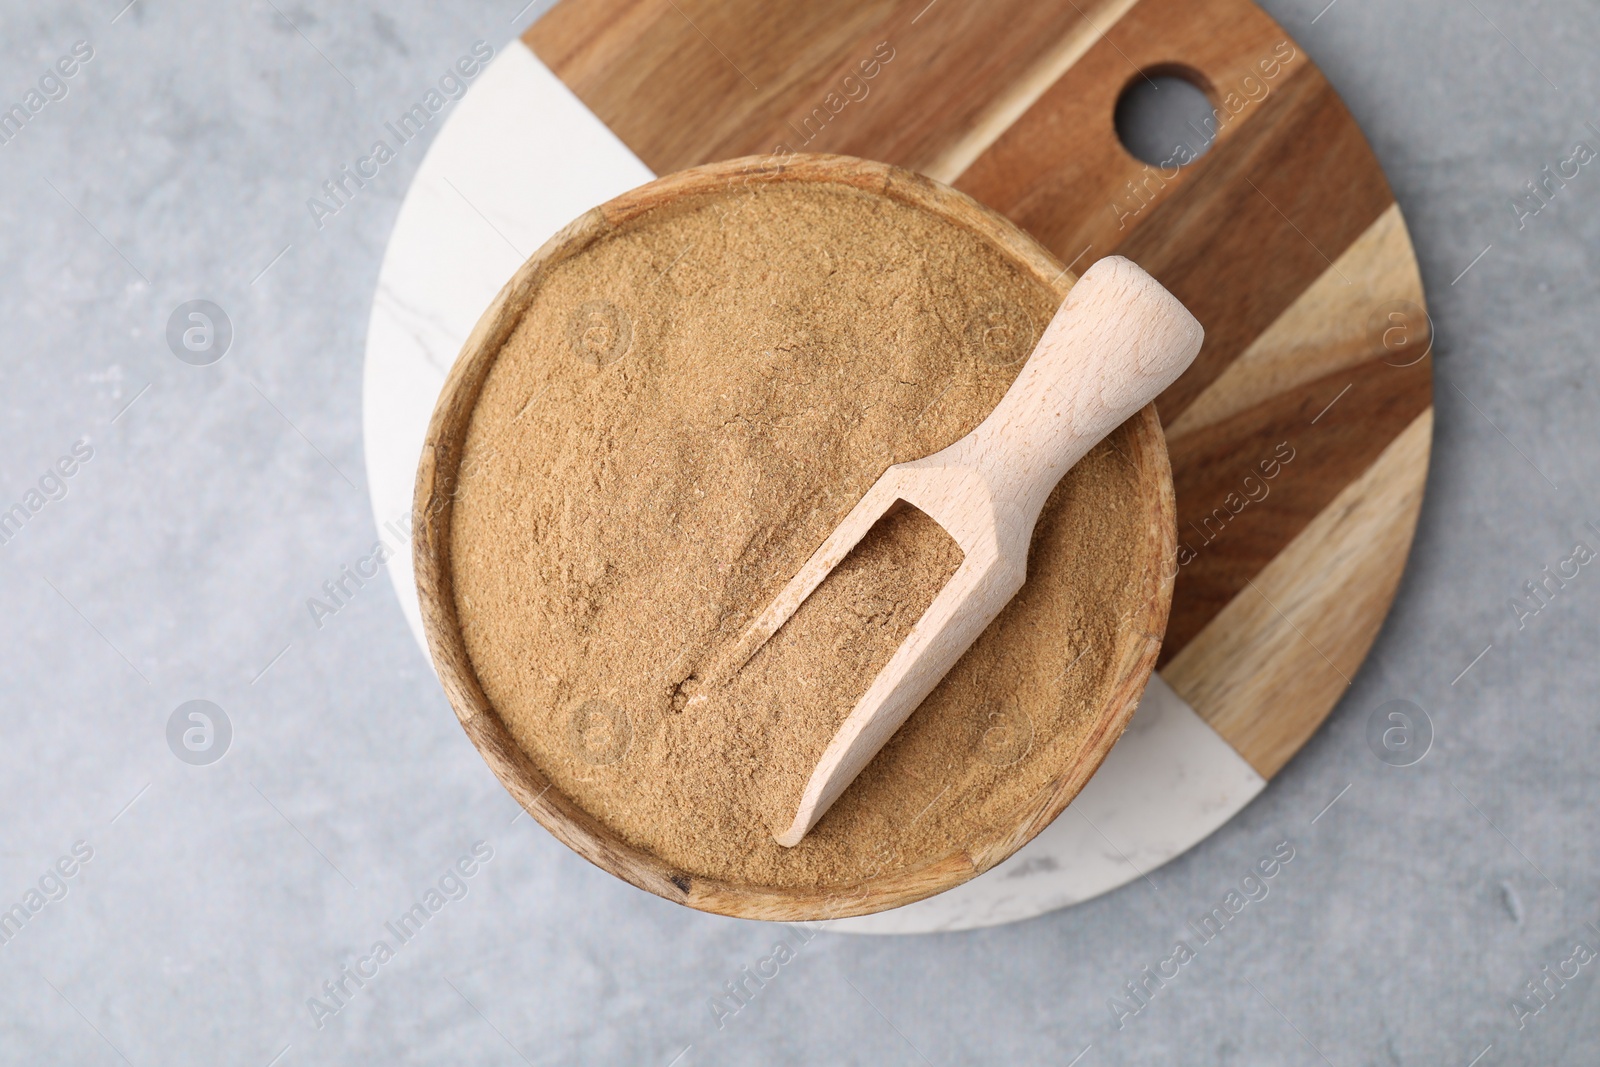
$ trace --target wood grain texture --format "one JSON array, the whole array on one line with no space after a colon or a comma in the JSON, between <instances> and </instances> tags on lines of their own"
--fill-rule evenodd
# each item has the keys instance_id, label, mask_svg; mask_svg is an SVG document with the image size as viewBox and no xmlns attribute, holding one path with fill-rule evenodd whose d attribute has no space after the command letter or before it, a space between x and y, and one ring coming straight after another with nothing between
<instances>
[{"instance_id":1,"label":"wood grain texture","mask_svg":"<svg viewBox=\"0 0 1600 1067\"><path fill-rule=\"evenodd\" d=\"M1390 207L1179 416L1165 424L1169 442L1323 376L1369 360L1382 358L1399 367L1430 349L1431 327L1422 309L1424 298L1421 277L1398 203ZM1390 308L1400 313L1407 334L1384 343ZM1405 351L1395 350L1395 342L1403 340ZM1375 328L1375 318L1382 321L1384 329ZM1416 309L1398 310L1405 302Z\"/></svg>"},{"instance_id":2,"label":"wood grain texture","mask_svg":"<svg viewBox=\"0 0 1600 1067\"><path fill-rule=\"evenodd\" d=\"M415 496L413 550L423 619L433 660L458 719L486 762L519 803L562 842L598 866L649 892L704 910L753 919L792 921L847 917L899 906L953 887L1004 860L1055 819L1093 774L1127 724L1155 664L1170 602L1175 562L1175 506L1163 435L1153 406L1147 405L1131 418L1132 467L1139 491L1132 498L1141 515L1136 582L1139 607L1119 627L1103 702L1084 743L1057 776L1014 816L951 852L841 888L790 890L696 878L629 844L561 793L515 742L506 724L483 692L463 639L451 577L451 517L465 438L484 379L550 269L613 231L681 198L736 193L752 182L834 182L918 206L967 229L1065 300L1076 280L999 215L948 188L908 171L853 159L808 156L781 165L760 157L710 165L664 177L588 212L547 242L509 281L475 327L446 382L427 431Z\"/></svg>"},{"instance_id":3,"label":"wood grain texture","mask_svg":"<svg viewBox=\"0 0 1600 1067\"><path fill-rule=\"evenodd\" d=\"M1102 37L1102 27L1113 25L1140 0L1102 0L1078 5L1083 18L1019 74L973 118L972 125L957 139L917 166L924 174L952 184L1063 75Z\"/></svg>"},{"instance_id":4,"label":"wood grain texture","mask_svg":"<svg viewBox=\"0 0 1600 1067\"><path fill-rule=\"evenodd\" d=\"M1377 461L1341 492L1213 621L1162 669L1163 678L1264 777L1272 777L1304 744L1344 693L1379 630L1402 573L1421 504L1432 431L1431 406L1386 447Z\"/></svg>"},{"instance_id":5,"label":"wood grain texture","mask_svg":"<svg viewBox=\"0 0 1600 1067\"><path fill-rule=\"evenodd\" d=\"M1235 0L1144 0L1116 22L985 152L955 181L958 187L1010 217L1059 256L1069 259L1090 244L1098 256L1112 253L1138 226L1148 224L1153 209L1204 177L1205 160L1221 158L1235 141L1259 142L1257 127L1263 105L1282 95L1315 69L1294 47L1287 62L1276 59L1288 35L1258 7ZM1129 153L1115 134L1114 116L1117 99L1144 71L1182 73L1205 89L1213 102L1251 77L1264 86L1265 96L1195 136L1216 137L1206 158L1173 174L1142 162ZM1277 75L1270 79L1255 67L1262 60L1280 63Z\"/></svg>"},{"instance_id":6,"label":"wood grain texture","mask_svg":"<svg viewBox=\"0 0 1600 1067\"><path fill-rule=\"evenodd\" d=\"M1393 439L1431 405L1431 358L1398 368L1379 357L1296 386L1190 434L1171 445L1178 506L1180 565L1165 662L1182 649L1350 483L1361 475Z\"/></svg>"},{"instance_id":7,"label":"wood grain texture","mask_svg":"<svg viewBox=\"0 0 1600 1067\"><path fill-rule=\"evenodd\" d=\"M1431 329L1422 307L1421 281L1397 204L1384 213L1167 431L1179 503L1180 571L1162 664L1171 660L1354 478L1431 402ZM1385 342L1391 335L1375 323L1387 309L1410 305L1404 351L1394 351ZM1277 460L1285 447L1295 458L1286 464Z\"/></svg>"},{"instance_id":8,"label":"wood grain texture","mask_svg":"<svg viewBox=\"0 0 1600 1067\"><path fill-rule=\"evenodd\" d=\"M717 159L787 150L856 155L925 171L962 146L1011 101L1019 82L1080 46L1128 0L1078 0L1077 4L1041 4L1025 0L992 0L984 5L944 2L930 8L927 0L815 0L806 4L774 5L752 0L563 0L523 36L530 48L655 172L665 173ZM861 65L876 60L877 74L865 76Z\"/></svg>"},{"instance_id":9,"label":"wood grain texture","mask_svg":"<svg viewBox=\"0 0 1600 1067\"><path fill-rule=\"evenodd\" d=\"M1280 27L1253 5L1232 0L1145 0L1124 17L957 181L957 186L1008 215L1066 262L1117 253L1136 261L1185 303L1206 328L1207 342L1195 366L1157 402L1165 420L1173 420L1394 202L1380 168L1350 114L1322 76ZM1209 151L1192 165L1163 171L1131 157L1116 136L1112 117L1116 100L1129 80L1129 63L1143 70L1185 70L1206 86L1225 115Z\"/></svg>"}]
</instances>

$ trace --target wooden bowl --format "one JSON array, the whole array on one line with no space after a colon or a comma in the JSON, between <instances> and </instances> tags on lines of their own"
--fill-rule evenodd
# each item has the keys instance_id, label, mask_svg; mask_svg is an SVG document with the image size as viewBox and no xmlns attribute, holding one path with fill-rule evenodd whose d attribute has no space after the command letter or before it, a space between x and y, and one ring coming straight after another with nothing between
<instances>
[{"instance_id":1,"label":"wooden bowl","mask_svg":"<svg viewBox=\"0 0 1600 1067\"><path fill-rule=\"evenodd\" d=\"M1076 278L1039 245L998 214L942 184L898 168L842 156L751 157L702 166L652 182L586 213L553 237L519 269L480 318L449 375L431 420L419 465L414 504L414 548L417 586L431 653L444 689L465 731L499 779L524 808L559 840L601 868L660 897L706 911L750 919L798 921L848 917L897 907L952 888L1005 860L1059 815L1092 775L1128 722L1153 668L1166 625L1176 567L1174 494L1163 434L1153 404L1118 431L1118 451L1131 470L1133 526L1140 533L1125 584L1136 587L1109 654L1103 702L1073 756L1011 817L958 847L841 885L814 888L735 883L686 872L631 844L564 794L517 743L506 722L486 697L463 638L452 577L451 521L467 431L486 378L551 268L619 229L684 198L713 196L766 183L832 183L910 205L970 231L1021 272L1064 298Z\"/></svg>"}]
</instances>

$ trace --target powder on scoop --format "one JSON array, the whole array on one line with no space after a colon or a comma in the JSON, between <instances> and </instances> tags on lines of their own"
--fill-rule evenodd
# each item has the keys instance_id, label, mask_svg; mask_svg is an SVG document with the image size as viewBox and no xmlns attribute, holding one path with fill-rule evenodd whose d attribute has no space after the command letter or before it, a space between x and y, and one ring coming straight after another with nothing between
<instances>
[{"instance_id":1,"label":"powder on scoop","mask_svg":"<svg viewBox=\"0 0 1600 1067\"><path fill-rule=\"evenodd\" d=\"M1072 760L1096 723L1111 686L1117 626L1141 605L1139 480L1121 429L1078 464L1051 495L1034 534L1026 586L797 848L783 849L770 836L788 825L806 778L839 724L961 560L960 551L934 521L912 508L887 517L735 678L719 687L701 679L889 464L930 455L969 431L997 404L1057 306L1057 294L975 235L922 208L837 185L780 182L693 198L647 213L551 268L484 382L465 440L450 526L451 577L465 645L484 692L524 751L561 791L626 841L693 875L769 887L834 887L925 862L1015 818Z\"/></svg>"}]
</instances>

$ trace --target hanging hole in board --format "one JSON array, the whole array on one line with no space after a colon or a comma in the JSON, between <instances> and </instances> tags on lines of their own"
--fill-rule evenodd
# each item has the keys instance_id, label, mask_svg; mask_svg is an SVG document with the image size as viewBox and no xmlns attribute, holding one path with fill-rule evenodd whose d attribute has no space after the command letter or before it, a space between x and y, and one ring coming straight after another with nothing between
<instances>
[{"instance_id":1,"label":"hanging hole in board","mask_svg":"<svg viewBox=\"0 0 1600 1067\"><path fill-rule=\"evenodd\" d=\"M1133 78L1124 89L1115 106L1114 123L1118 138L1131 155L1152 166L1167 168L1185 165L1203 156L1215 142L1217 125L1212 103L1198 75L1179 67L1161 67L1148 70Z\"/></svg>"}]
</instances>

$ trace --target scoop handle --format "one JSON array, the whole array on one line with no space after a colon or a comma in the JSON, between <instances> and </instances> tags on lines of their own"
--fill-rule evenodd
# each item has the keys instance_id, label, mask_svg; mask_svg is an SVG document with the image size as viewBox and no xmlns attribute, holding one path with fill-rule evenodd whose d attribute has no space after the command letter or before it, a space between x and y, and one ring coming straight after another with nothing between
<instances>
[{"instance_id":1,"label":"scoop handle","mask_svg":"<svg viewBox=\"0 0 1600 1067\"><path fill-rule=\"evenodd\" d=\"M969 437L969 461L982 468L996 495L1035 515L1064 473L1094 446L1173 383L1197 356L1203 340L1203 328L1178 299L1129 259L1113 256L1098 260L1077 282L1046 328L1028 360L996 408Z\"/></svg>"}]
</instances>

